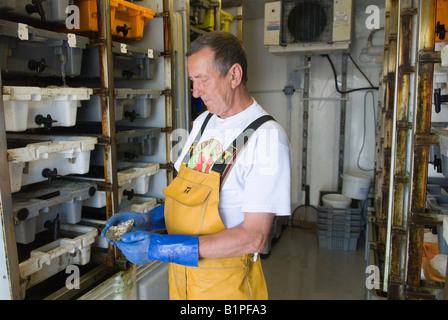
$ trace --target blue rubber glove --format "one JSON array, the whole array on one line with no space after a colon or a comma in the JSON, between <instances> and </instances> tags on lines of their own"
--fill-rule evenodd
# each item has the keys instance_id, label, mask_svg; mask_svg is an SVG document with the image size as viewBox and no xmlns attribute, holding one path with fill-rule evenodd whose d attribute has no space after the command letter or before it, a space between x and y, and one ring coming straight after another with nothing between
<instances>
[{"instance_id":1,"label":"blue rubber glove","mask_svg":"<svg viewBox=\"0 0 448 320\"><path fill-rule=\"evenodd\" d=\"M146 213L139 213L130 211L124 212L120 212L112 216L106 223L104 228L101 233L101 236L106 238L106 241L112 244L116 243L107 238L106 235L107 230L112 226L115 226L121 223L129 220L134 218L134 226L132 231L155 231L162 230L166 229L164 217L164 205L160 205Z\"/></svg>"},{"instance_id":2,"label":"blue rubber glove","mask_svg":"<svg viewBox=\"0 0 448 320\"><path fill-rule=\"evenodd\" d=\"M156 207L148 212L147 215L149 215L150 219L149 218L149 223L145 229L144 230L149 232L161 230L165 230L166 228L164 216L164 204Z\"/></svg>"},{"instance_id":3,"label":"blue rubber glove","mask_svg":"<svg viewBox=\"0 0 448 320\"><path fill-rule=\"evenodd\" d=\"M121 250L128 260L135 264L142 265L147 263L152 260L159 260L165 262L170 262L188 266L198 267L198 246L199 240L198 236L184 235L163 235L142 231L138 231L128 233L122 236L121 240L116 242L117 247Z\"/></svg>"}]
</instances>

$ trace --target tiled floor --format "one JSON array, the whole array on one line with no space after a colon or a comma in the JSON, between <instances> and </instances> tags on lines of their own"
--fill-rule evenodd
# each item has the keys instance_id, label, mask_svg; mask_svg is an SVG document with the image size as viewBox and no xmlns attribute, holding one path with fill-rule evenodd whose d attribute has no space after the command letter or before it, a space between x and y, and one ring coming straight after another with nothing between
<instances>
[{"instance_id":1,"label":"tiled floor","mask_svg":"<svg viewBox=\"0 0 448 320\"><path fill-rule=\"evenodd\" d=\"M316 231L306 230L292 227L288 227L273 245L269 256L262 259L262 264L268 288L269 300L366 300L365 282L366 276L365 271L366 265L364 255L364 248L363 237L358 243L358 249L354 251L337 251L319 248Z\"/></svg>"}]
</instances>

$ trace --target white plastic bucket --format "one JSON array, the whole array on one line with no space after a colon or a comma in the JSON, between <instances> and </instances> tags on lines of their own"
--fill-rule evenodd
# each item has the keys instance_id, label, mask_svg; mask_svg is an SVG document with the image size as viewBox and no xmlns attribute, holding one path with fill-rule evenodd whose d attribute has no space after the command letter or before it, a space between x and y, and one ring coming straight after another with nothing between
<instances>
[{"instance_id":1,"label":"white plastic bucket","mask_svg":"<svg viewBox=\"0 0 448 320\"><path fill-rule=\"evenodd\" d=\"M345 209L350 207L352 200L352 199L341 194L326 194L322 196L322 200L324 207L339 208Z\"/></svg>"},{"instance_id":2,"label":"white plastic bucket","mask_svg":"<svg viewBox=\"0 0 448 320\"><path fill-rule=\"evenodd\" d=\"M370 177L362 174L354 173L344 173L341 177L343 178L343 182L342 193L345 196L353 199L364 200L366 199L369 191L371 181Z\"/></svg>"}]
</instances>

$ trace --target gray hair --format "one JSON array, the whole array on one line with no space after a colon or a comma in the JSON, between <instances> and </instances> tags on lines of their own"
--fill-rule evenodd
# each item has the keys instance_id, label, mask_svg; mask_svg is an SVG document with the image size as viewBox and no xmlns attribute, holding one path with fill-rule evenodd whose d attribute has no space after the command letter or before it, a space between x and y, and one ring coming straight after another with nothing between
<instances>
[{"instance_id":1,"label":"gray hair","mask_svg":"<svg viewBox=\"0 0 448 320\"><path fill-rule=\"evenodd\" d=\"M246 51L241 42L231 33L224 31L213 31L204 34L191 42L190 46L186 53L187 58L205 48L211 49L214 53L214 61L220 73L221 76L225 76L233 64L237 63L241 65L243 73L242 78L243 85L247 82L247 56Z\"/></svg>"}]
</instances>

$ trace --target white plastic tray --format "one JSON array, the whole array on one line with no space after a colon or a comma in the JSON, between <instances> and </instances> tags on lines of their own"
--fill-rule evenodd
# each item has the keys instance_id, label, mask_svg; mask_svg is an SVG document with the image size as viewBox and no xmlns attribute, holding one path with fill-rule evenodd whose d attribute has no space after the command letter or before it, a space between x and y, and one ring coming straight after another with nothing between
<instances>
[{"instance_id":1,"label":"white plastic tray","mask_svg":"<svg viewBox=\"0 0 448 320\"><path fill-rule=\"evenodd\" d=\"M125 101L124 106L124 116L129 119L129 116L127 116L127 112L136 114L137 118L145 119L150 117L153 104L155 99L159 97L161 93L159 90L143 89L136 89L138 90L133 90L132 94L132 100Z\"/></svg>"},{"instance_id":2,"label":"white plastic tray","mask_svg":"<svg viewBox=\"0 0 448 320\"><path fill-rule=\"evenodd\" d=\"M47 180L49 178L44 176L44 170L57 171L57 175L84 174L89 171L91 149L93 150L98 141L97 137L77 136L55 136L37 135L7 134L7 140L9 144L20 144L16 147L12 148L8 145L8 156L11 184L11 192L16 192L20 190L22 186Z\"/></svg>"},{"instance_id":3,"label":"white plastic tray","mask_svg":"<svg viewBox=\"0 0 448 320\"><path fill-rule=\"evenodd\" d=\"M141 127L117 126L116 140L117 146L117 152L119 161L134 161L140 157L151 156L156 153L159 136L161 132L161 128ZM94 151L93 149L91 160L93 165L104 165L104 149L102 145L97 145Z\"/></svg>"},{"instance_id":4,"label":"white plastic tray","mask_svg":"<svg viewBox=\"0 0 448 320\"><path fill-rule=\"evenodd\" d=\"M29 244L35 240L35 234L45 230L44 225L46 221L53 221L58 215L61 223L77 224L81 219L83 201L91 197L95 194L97 187L95 183L89 182L79 182L64 180L57 180L51 183L46 183L38 184L32 187L13 194L13 211L15 222L15 233L17 242L23 244Z\"/></svg>"},{"instance_id":5,"label":"white plastic tray","mask_svg":"<svg viewBox=\"0 0 448 320\"><path fill-rule=\"evenodd\" d=\"M89 39L72 33L64 33L35 28L26 24L4 20L0 20L0 58L2 73L16 76L23 75L32 75L61 77L62 82L67 76L77 76L81 74L83 51L89 43Z\"/></svg>"},{"instance_id":6,"label":"white plastic tray","mask_svg":"<svg viewBox=\"0 0 448 320\"><path fill-rule=\"evenodd\" d=\"M4 86L3 90L4 110L6 127L6 131L12 131L16 132L34 128L42 128L46 126L45 123L38 123L38 117L49 118L55 122L48 122L47 128L56 127L70 127L76 124L77 109L81 106L81 100L89 100L93 93L93 89L85 88L51 87L42 88L38 87L10 86Z\"/></svg>"},{"instance_id":7,"label":"white plastic tray","mask_svg":"<svg viewBox=\"0 0 448 320\"><path fill-rule=\"evenodd\" d=\"M65 9L70 5L70 0L47 0L45 1L39 1L41 5L43 14L46 22L53 22L64 23L68 16ZM41 15L37 12L31 14L26 10L26 6L32 4L32 0L16 0L16 4L15 8L14 13L21 15L27 18L42 21Z\"/></svg>"},{"instance_id":8,"label":"white plastic tray","mask_svg":"<svg viewBox=\"0 0 448 320\"><path fill-rule=\"evenodd\" d=\"M113 73L114 80L138 80L153 80L156 70L157 60L160 55L159 51L155 50L113 41L112 43L113 61L114 68ZM86 48L84 51L82 69L82 75L86 77L99 77L100 75L98 64L99 54L98 48Z\"/></svg>"},{"instance_id":9,"label":"white plastic tray","mask_svg":"<svg viewBox=\"0 0 448 320\"><path fill-rule=\"evenodd\" d=\"M135 201L131 204L130 211L138 212L140 213L144 213L148 212L153 209L157 206L157 203L155 198L143 197L135 197Z\"/></svg>"},{"instance_id":10,"label":"white plastic tray","mask_svg":"<svg viewBox=\"0 0 448 320\"><path fill-rule=\"evenodd\" d=\"M129 198L132 199L134 194L146 194L149 190L149 179L159 171L159 164L155 163L143 163L133 162L132 166L117 173L118 183L119 187L118 192L120 204L123 198L130 194ZM105 191L97 191L94 196L88 199L84 202L84 206L99 208L106 206L106 195ZM84 177L72 177L73 179L97 181L100 183L101 179L95 178Z\"/></svg>"},{"instance_id":11,"label":"white plastic tray","mask_svg":"<svg viewBox=\"0 0 448 320\"><path fill-rule=\"evenodd\" d=\"M115 121L124 120L128 120L132 122L138 118L149 118L151 114L151 110L154 99L160 96L160 90L148 89L139 89L115 88L115 95L114 103L115 109ZM77 121L93 121L98 122L102 121L101 102L99 96L92 96L90 100L84 101L82 102L82 106L79 111Z\"/></svg>"},{"instance_id":12,"label":"white plastic tray","mask_svg":"<svg viewBox=\"0 0 448 320\"><path fill-rule=\"evenodd\" d=\"M96 228L99 232L95 239L93 246L99 248L107 249L109 245L106 239L100 234L104 228L107 221L103 220L94 219L88 218L82 218L79 224L87 226Z\"/></svg>"},{"instance_id":13,"label":"white plastic tray","mask_svg":"<svg viewBox=\"0 0 448 320\"><path fill-rule=\"evenodd\" d=\"M142 196L135 196L129 201L126 200L121 202L120 211L131 211L141 213L145 213L153 209L157 206L157 200L154 198Z\"/></svg>"},{"instance_id":14,"label":"white plastic tray","mask_svg":"<svg viewBox=\"0 0 448 320\"><path fill-rule=\"evenodd\" d=\"M22 284L24 289L29 288L55 274L65 269L70 265L86 265L90 260L91 250L91 246L94 242L98 232L97 228L79 225L61 224L60 228L68 233L77 235L72 238L62 238L47 244L30 252L30 258L20 263L19 266L21 277L24 281Z\"/></svg>"}]
</instances>

